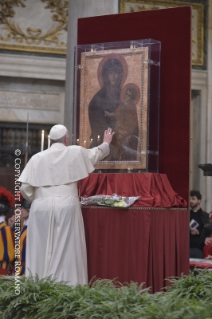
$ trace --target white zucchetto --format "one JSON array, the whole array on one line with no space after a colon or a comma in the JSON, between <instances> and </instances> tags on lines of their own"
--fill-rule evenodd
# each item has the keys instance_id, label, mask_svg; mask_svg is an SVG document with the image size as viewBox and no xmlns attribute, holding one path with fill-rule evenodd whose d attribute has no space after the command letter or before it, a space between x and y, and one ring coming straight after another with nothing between
<instances>
[{"instance_id":1,"label":"white zucchetto","mask_svg":"<svg viewBox=\"0 0 212 319\"><path fill-rule=\"evenodd\" d=\"M67 129L64 125L58 124L56 125L54 125L51 129L49 135L51 140L57 140L63 137L63 135L64 137L67 131Z\"/></svg>"}]
</instances>

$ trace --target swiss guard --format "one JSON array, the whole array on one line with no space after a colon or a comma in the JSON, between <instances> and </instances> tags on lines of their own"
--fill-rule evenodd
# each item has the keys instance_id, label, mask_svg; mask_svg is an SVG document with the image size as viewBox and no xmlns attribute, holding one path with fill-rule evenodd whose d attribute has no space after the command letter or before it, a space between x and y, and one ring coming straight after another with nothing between
<instances>
[{"instance_id":1,"label":"swiss guard","mask_svg":"<svg viewBox=\"0 0 212 319\"><path fill-rule=\"evenodd\" d=\"M10 275L13 267L14 257L15 257L14 240L14 232L10 226L8 226L5 220L7 213L12 209L13 209L15 203L15 199L13 195L6 189L4 187L0 187L0 275Z\"/></svg>"},{"instance_id":2,"label":"swiss guard","mask_svg":"<svg viewBox=\"0 0 212 319\"><path fill-rule=\"evenodd\" d=\"M18 261L18 265L21 265L17 268L19 269L19 273L15 275L19 275L23 276L25 275L25 271L26 253L26 246L27 230L29 214L31 203L25 199L23 197L21 207L21 217L23 221L23 227L21 231L20 238L20 254L17 260Z\"/></svg>"}]
</instances>

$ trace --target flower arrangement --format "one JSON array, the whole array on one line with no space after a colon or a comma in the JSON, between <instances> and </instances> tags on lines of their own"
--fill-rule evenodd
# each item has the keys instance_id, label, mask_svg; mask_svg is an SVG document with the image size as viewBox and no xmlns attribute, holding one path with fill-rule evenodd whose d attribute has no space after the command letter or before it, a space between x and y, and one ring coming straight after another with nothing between
<instances>
[{"instance_id":1,"label":"flower arrangement","mask_svg":"<svg viewBox=\"0 0 212 319\"><path fill-rule=\"evenodd\" d=\"M88 206L93 205L105 206L114 207L127 208L133 204L134 202L140 198L140 196L134 197L127 197L119 196L116 194L112 194L114 195L98 195L87 197L81 197L81 204L84 205Z\"/></svg>"}]
</instances>

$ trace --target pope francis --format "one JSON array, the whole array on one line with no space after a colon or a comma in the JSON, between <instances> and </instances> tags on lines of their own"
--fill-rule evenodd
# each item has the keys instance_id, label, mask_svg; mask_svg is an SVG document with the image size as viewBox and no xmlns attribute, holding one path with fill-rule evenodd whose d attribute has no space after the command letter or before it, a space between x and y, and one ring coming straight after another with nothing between
<instances>
[{"instance_id":1,"label":"pope francis","mask_svg":"<svg viewBox=\"0 0 212 319\"><path fill-rule=\"evenodd\" d=\"M70 285L74 285L79 284L83 285L88 283L87 272L87 260L84 227L78 196L77 185L77 181L87 177L94 169L94 164L105 157L109 154L109 145L113 136L112 129L108 128L104 133L103 143L97 147L90 149L86 149L82 147L73 145L69 146L69 139L68 132L65 126L59 124L52 127L50 131L51 147L48 149L33 156L28 163L22 173L19 179L22 183L21 190L22 196L32 203L29 218L26 249L26 276L32 273L32 275L38 274L40 279L51 275L58 281L65 281Z\"/></svg>"}]
</instances>

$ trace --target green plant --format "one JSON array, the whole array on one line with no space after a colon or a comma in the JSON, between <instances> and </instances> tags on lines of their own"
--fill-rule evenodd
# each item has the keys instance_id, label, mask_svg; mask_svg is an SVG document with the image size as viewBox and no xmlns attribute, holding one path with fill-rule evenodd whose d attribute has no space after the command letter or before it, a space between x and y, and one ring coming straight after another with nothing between
<instances>
[{"instance_id":1,"label":"green plant","mask_svg":"<svg viewBox=\"0 0 212 319\"><path fill-rule=\"evenodd\" d=\"M173 298L177 297L178 298L186 298L190 299L190 298L199 300L201 299L206 301L210 301L211 299L212 287L212 272L211 272L207 270L200 270L202 271L195 270L195 272L190 272L189 276L186 276L182 274L181 277L176 280L176 278L169 279L169 280L171 284L167 289L171 294Z\"/></svg>"},{"instance_id":2,"label":"green plant","mask_svg":"<svg viewBox=\"0 0 212 319\"><path fill-rule=\"evenodd\" d=\"M172 286L167 287L167 292L150 294L148 289L144 289L143 286L133 282L123 285L111 280L97 280L88 285L71 287L62 282L57 282L50 277L41 280L37 277L22 277L20 280L20 295L15 295L14 286L14 280L5 281L0 277L0 319L7 319L75 319L79 318L86 319L98 318L111 319L212 319L212 304L209 297L211 295L212 279L212 273L208 271L203 271L195 275L192 273L188 276L181 275L179 279L173 278L169 279Z\"/></svg>"}]
</instances>

